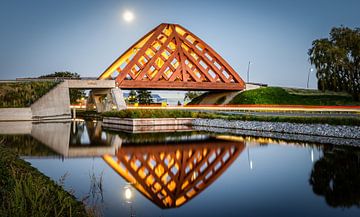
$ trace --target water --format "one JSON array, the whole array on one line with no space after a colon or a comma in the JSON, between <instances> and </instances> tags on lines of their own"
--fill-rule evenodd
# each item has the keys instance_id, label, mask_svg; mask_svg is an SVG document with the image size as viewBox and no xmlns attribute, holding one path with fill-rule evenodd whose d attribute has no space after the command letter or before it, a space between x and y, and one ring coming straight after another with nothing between
<instances>
[{"instance_id":1,"label":"water","mask_svg":"<svg viewBox=\"0 0 360 217\"><path fill-rule=\"evenodd\" d=\"M22 158L56 181L62 180L66 190L73 192L78 199L93 207L105 216L328 216L360 216L360 148L338 145L328 145L287 142L263 138L241 137L234 138L227 135L193 131L170 133L143 133L135 134L107 131L101 128L101 122L91 121L38 124L25 123L15 129L8 128L6 135L0 136L6 141L6 145L17 151Z\"/></svg>"}]
</instances>

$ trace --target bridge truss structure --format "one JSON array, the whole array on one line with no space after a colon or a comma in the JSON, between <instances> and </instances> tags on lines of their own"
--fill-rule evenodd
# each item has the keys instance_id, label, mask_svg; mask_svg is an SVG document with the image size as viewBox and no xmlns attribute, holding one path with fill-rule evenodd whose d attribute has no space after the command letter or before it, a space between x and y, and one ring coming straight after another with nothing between
<instances>
[{"instance_id":1,"label":"bridge truss structure","mask_svg":"<svg viewBox=\"0 0 360 217\"><path fill-rule=\"evenodd\" d=\"M114 79L118 87L124 89L163 89L186 90L241 90L245 89L245 83L233 68L216 52L207 44L195 35L180 25L163 23L158 26L145 35L117 59L102 73L98 79L102 80L109 79Z\"/></svg>"}]
</instances>

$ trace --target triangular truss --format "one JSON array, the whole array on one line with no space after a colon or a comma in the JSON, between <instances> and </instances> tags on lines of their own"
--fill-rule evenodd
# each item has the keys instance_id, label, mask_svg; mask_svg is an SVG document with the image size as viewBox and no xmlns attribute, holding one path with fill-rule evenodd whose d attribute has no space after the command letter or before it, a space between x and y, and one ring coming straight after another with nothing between
<instances>
[{"instance_id":1,"label":"triangular truss","mask_svg":"<svg viewBox=\"0 0 360 217\"><path fill-rule=\"evenodd\" d=\"M189 31L177 24L161 24L147 34L131 47L111 65L108 68L98 79L115 79L118 86L125 89L187 89L216 90L241 90L245 88L244 82L240 77L228 63L208 45Z\"/></svg>"},{"instance_id":2,"label":"triangular truss","mask_svg":"<svg viewBox=\"0 0 360 217\"><path fill-rule=\"evenodd\" d=\"M151 146L151 148L145 146L121 147L116 154L116 161L110 154L102 157L110 166L128 182L133 184L136 189L153 202L162 208L166 208L179 207L196 196L218 178L232 163L244 149L244 145L241 141L236 143L232 142L219 141L215 142L200 142L178 146Z\"/></svg>"}]
</instances>

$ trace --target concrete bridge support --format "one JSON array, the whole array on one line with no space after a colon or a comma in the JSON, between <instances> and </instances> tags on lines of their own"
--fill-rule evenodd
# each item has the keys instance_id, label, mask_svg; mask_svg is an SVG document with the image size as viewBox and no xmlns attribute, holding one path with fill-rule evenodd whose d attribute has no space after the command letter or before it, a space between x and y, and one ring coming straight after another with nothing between
<instances>
[{"instance_id":1,"label":"concrete bridge support","mask_svg":"<svg viewBox=\"0 0 360 217\"><path fill-rule=\"evenodd\" d=\"M101 113L102 112L110 111L115 109L118 110L126 109L126 104L124 99L122 90L117 88L113 88L111 89L106 89L92 90L89 96L88 103L88 109L92 109L91 107L95 105L96 107L97 112Z\"/></svg>"},{"instance_id":2,"label":"concrete bridge support","mask_svg":"<svg viewBox=\"0 0 360 217\"><path fill-rule=\"evenodd\" d=\"M121 90L115 87L115 80L65 80L59 84L39 99L28 108L10 108L0 109L0 121L11 121L15 120L32 121L71 119L70 101L69 90L72 89L88 89L92 90L91 97L95 105L98 112L109 111L115 109L119 110L127 108Z\"/></svg>"}]
</instances>

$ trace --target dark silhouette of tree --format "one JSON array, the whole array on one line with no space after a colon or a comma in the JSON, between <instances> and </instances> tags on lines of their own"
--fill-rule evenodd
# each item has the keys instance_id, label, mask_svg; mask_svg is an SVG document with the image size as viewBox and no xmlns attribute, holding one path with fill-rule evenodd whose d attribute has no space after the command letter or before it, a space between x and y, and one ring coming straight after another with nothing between
<instances>
[{"instance_id":1,"label":"dark silhouette of tree","mask_svg":"<svg viewBox=\"0 0 360 217\"><path fill-rule=\"evenodd\" d=\"M63 72L55 72L51 74L48 74L40 76L39 78L66 78L79 79L80 77L81 76L77 73L69 72L70 71L65 71Z\"/></svg>"},{"instance_id":2,"label":"dark silhouette of tree","mask_svg":"<svg viewBox=\"0 0 360 217\"><path fill-rule=\"evenodd\" d=\"M336 146L332 147L324 147L323 153L324 153L323 157L316 162L312 170L310 179L309 181L312 186L313 192L318 195L324 196L327 203L328 204L333 207L348 207L355 206L360 207L360 149L355 147L339 147Z\"/></svg>"},{"instance_id":3,"label":"dark silhouette of tree","mask_svg":"<svg viewBox=\"0 0 360 217\"><path fill-rule=\"evenodd\" d=\"M154 102L153 101L153 100L151 96L151 92L147 90L138 90L137 93L137 99L140 104L143 104L148 105Z\"/></svg>"},{"instance_id":4,"label":"dark silhouette of tree","mask_svg":"<svg viewBox=\"0 0 360 217\"><path fill-rule=\"evenodd\" d=\"M129 93L128 100L127 98L128 103L133 104L137 102L137 94L135 90L131 90Z\"/></svg>"},{"instance_id":5,"label":"dark silhouette of tree","mask_svg":"<svg viewBox=\"0 0 360 217\"><path fill-rule=\"evenodd\" d=\"M360 100L360 28L350 29L351 28L341 26L332 28L330 34L329 38L318 39L313 41L312 48L308 51L310 62L315 65L317 71L318 85L318 89L322 90L341 91L345 91L352 95L355 100Z\"/></svg>"}]
</instances>

